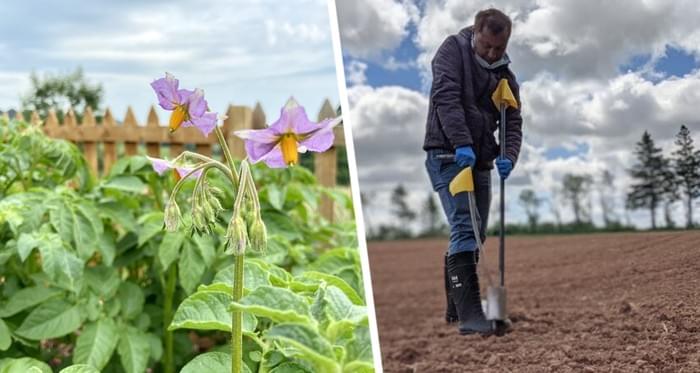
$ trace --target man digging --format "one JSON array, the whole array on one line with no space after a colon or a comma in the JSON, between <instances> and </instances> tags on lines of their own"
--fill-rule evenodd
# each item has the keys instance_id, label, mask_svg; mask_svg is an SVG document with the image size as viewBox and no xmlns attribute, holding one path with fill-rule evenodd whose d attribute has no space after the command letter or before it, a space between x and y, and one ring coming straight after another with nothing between
<instances>
[{"instance_id":1,"label":"man digging","mask_svg":"<svg viewBox=\"0 0 700 373\"><path fill-rule=\"evenodd\" d=\"M427 152L426 166L433 188L438 194L450 227L449 247L445 256L445 283L447 298L446 322L450 323L459 321L459 333L464 334L478 333L488 335L495 333L493 325L485 316L482 308L477 267L479 256L475 229L484 242L491 199L491 181L490 174L494 161L502 180L508 177L518 159L522 138L519 89L515 76L509 68L510 59L505 52L513 24L507 15L496 9L487 9L476 14L474 25L463 29L457 35L450 35L441 45L432 61L433 79L423 149ZM491 99L500 79L506 79L517 103L516 107L508 107L506 112L505 157L499 157L499 147L493 134L499 126L499 109ZM476 198L476 211L470 211L467 193L451 194L447 185L467 166L473 169L474 194ZM478 227L473 227L471 214L475 214Z\"/></svg>"}]
</instances>

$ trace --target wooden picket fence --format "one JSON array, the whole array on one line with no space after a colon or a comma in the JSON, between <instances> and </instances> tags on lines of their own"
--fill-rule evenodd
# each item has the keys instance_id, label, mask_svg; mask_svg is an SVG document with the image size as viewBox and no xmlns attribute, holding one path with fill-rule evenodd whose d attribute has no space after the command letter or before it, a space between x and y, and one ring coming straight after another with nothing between
<instances>
[{"instance_id":1,"label":"wooden picket fence","mask_svg":"<svg viewBox=\"0 0 700 373\"><path fill-rule=\"evenodd\" d=\"M187 144L194 144L198 153L212 156L214 146L218 146L218 141L213 133L206 138L194 127L186 128L182 127L172 134L166 124L161 124L154 106L151 105L145 125L139 125L131 107L128 108L122 124L117 123L110 109L106 108L100 124L95 119L92 111L89 107L84 111L80 125L73 110L69 109L60 124L54 111L50 111L43 124L43 130L50 137L65 139L82 145L83 152L92 172L97 176L107 174L117 159L117 145L123 142L126 155L135 155L139 153L139 145L143 143L147 156L160 157L165 154L164 150L169 149L167 155L170 159L181 153ZM228 118L223 123L223 132L234 159L245 158L244 141L234 135L233 131L244 129L261 129L266 127L266 116L259 103L252 109L246 106L229 105L226 114ZM337 146L345 146L345 140L342 125L335 127L335 144L327 151L314 156L315 175L319 184L328 187L336 186L337 170ZM324 218L332 221L334 216L332 200L324 194L320 202L320 212ZM317 121L338 116L329 101L325 99L317 116ZM29 120L35 124L41 124L41 117L34 111ZM102 143L102 163L98 159L98 146ZM24 119L19 111L15 118Z\"/></svg>"}]
</instances>

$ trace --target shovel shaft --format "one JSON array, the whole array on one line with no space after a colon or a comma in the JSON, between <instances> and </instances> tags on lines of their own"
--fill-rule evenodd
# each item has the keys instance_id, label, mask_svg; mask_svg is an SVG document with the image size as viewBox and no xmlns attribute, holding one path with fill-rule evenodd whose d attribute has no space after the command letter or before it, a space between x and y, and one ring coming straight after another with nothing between
<instances>
[{"instance_id":1,"label":"shovel shaft","mask_svg":"<svg viewBox=\"0 0 700 373\"><path fill-rule=\"evenodd\" d=\"M500 178L500 231L499 254L499 268L500 286L505 287L504 271L505 252L505 182L504 178ZM505 142L506 138L505 134L506 130L506 107L505 103L501 103L500 108L500 124L499 128L500 146L500 157L505 159Z\"/></svg>"}]
</instances>

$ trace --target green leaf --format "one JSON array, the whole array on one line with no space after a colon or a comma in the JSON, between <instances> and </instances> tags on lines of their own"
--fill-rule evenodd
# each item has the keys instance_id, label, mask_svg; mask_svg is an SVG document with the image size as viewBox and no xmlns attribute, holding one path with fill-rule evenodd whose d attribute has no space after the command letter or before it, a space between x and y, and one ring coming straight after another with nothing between
<instances>
[{"instance_id":1,"label":"green leaf","mask_svg":"<svg viewBox=\"0 0 700 373\"><path fill-rule=\"evenodd\" d=\"M91 204L85 202L74 205L73 215L73 236L77 251L82 259L89 259L98 247L98 240L103 232L103 227L102 222L97 211Z\"/></svg>"},{"instance_id":2,"label":"green leaf","mask_svg":"<svg viewBox=\"0 0 700 373\"><path fill-rule=\"evenodd\" d=\"M146 335L149 341L150 345L151 356L155 361L159 361L163 354L163 347L161 339L156 335L152 333L147 333Z\"/></svg>"},{"instance_id":3,"label":"green leaf","mask_svg":"<svg viewBox=\"0 0 700 373\"><path fill-rule=\"evenodd\" d=\"M120 357L121 363L127 373L143 373L146 369L150 353L150 345L149 340L146 334L133 327L127 327L127 329L121 333L117 350Z\"/></svg>"},{"instance_id":4,"label":"green leaf","mask_svg":"<svg viewBox=\"0 0 700 373\"><path fill-rule=\"evenodd\" d=\"M280 187L275 184L266 184L261 193L263 198L267 195L267 199L271 206L277 210L283 210L285 199L286 191L286 187Z\"/></svg>"},{"instance_id":5,"label":"green leaf","mask_svg":"<svg viewBox=\"0 0 700 373\"><path fill-rule=\"evenodd\" d=\"M73 215L72 208L64 199L55 199L50 201L50 211L49 215L51 224L61 237L64 242L73 242L73 233L72 229L73 225Z\"/></svg>"},{"instance_id":6,"label":"green leaf","mask_svg":"<svg viewBox=\"0 0 700 373\"><path fill-rule=\"evenodd\" d=\"M144 167L150 164L150 162L148 158L144 156L139 155L135 155L135 156L130 157L129 161L131 174L132 173L136 173L142 169Z\"/></svg>"},{"instance_id":7,"label":"green leaf","mask_svg":"<svg viewBox=\"0 0 700 373\"><path fill-rule=\"evenodd\" d=\"M119 335L117 327L111 319L101 319L96 322L86 325L83 331L77 339L76 345L73 358L74 363L87 364L100 370L104 368L110 359L118 343Z\"/></svg>"},{"instance_id":8,"label":"green leaf","mask_svg":"<svg viewBox=\"0 0 700 373\"><path fill-rule=\"evenodd\" d=\"M324 299L326 306L327 314L335 321L347 320L355 324L366 323L367 319L367 314L366 307L354 305L345 294L345 293L335 286L328 286L326 289L326 295Z\"/></svg>"},{"instance_id":9,"label":"green leaf","mask_svg":"<svg viewBox=\"0 0 700 373\"><path fill-rule=\"evenodd\" d=\"M268 373L311 373L313 372L300 365L295 362L285 362L275 367Z\"/></svg>"},{"instance_id":10,"label":"green leaf","mask_svg":"<svg viewBox=\"0 0 700 373\"><path fill-rule=\"evenodd\" d=\"M84 274L85 280L88 286L97 294L106 299L112 298L116 293L121 283L121 280L117 269L113 267L105 265L101 265L94 267L87 267Z\"/></svg>"},{"instance_id":11,"label":"green leaf","mask_svg":"<svg viewBox=\"0 0 700 373\"><path fill-rule=\"evenodd\" d=\"M336 276L325 273L318 272L314 271L307 271L302 274L302 278L306 278L316 280L323 281L338 288L343 291L353 304L358 305L364 305L364 300L359 296L355 290L342 279Z\"/></svg>"},{"instance_id":12,"label":"green leaf","mask_svg":"<svg viewBox=\"0 0 700 373\"><path fill-rule=\"evenodd\" d=\"M62 300L53 300L42 304L31 312L24 320L20 326L14 333L27 339L36 340L47 339L60 337L68 334L78 329L82 322L79 306L72 306Z\"/></svg>"},{"instance_id":13,"label":"green leaf","mask_svg":"<svg viewBox=\"0 0 700 373\"><path fill-rule=\"evenodd\" d=\"M0 360L0 373L52 373L51 367L44 362L28 357L14 359L10 358Z\"/></svg>"},{"instance_id":14,"label":"green leaf","mask_svg":"<svg viewBox=\"0 0 700 373\"><path fill-rule=\"evenodd\" d=\"M126 192L140 194L144 194L147 189L147 185L141 181L141 179L135 176L120 175L122 176L117 176L111 179L104 184L102 188L109 189L114 189Z\"/></svg>"},{"instance_id":15,"label":"green leaf","mask_svg":"<svg viewBox=\"0 0 700 373\"><path fill-rule=\"evenodd\" d=\"M216 257L216 250L215 241L211 235L205 235L203 236L195 235L187 241L189 241L188 243L195 248L203 259L206 267L210 267L213 263Z\"/></svg>"},{"instance_id":16,"label":"green leaf","mask_svg":"<svg viewBox=\"0 0 700 373\"><path fill-rule=\"evenodd\" d=\"M204 261L197 250L191 245L185 244L181 253L181 257L178 263L179 277L181 285L187 294L191 294L200 282L203 275L206 269Z\"/></svg>"},{"instance_id":17,"label":"green leaf","mask_svg":"<svg viewBox=\"0 0 700 373\"><path fill-rule=\"evenodd\" d=\"M30 254L32 250L38 246L38 238L39 232L34 232L30 233L22 233L17 241L17 252L20 258L23 263Z\"/></svg>"},{"instance_id":18,"label":"green leaf","mask_svg":"<svg viewBox=\"0 0 700 373\"><path fill-rule=\"evenodd\" d=\"M343 367L343 373L375 373L374 367L372 363L363 361L352 361Z\"/></svg>"},{"instance_id":19,"label":"green leaf","mask_svg":"<svg viewBox=\"0 0 700 373\"><path fill-rule=\"evenodd\" d=\"M171 324L167 330L186 329L211 330L218 330L225 331L230 333L232 329L232 313L230 310L230 305L233 299L231 293L215 291L202 291L191 295L180 304L174 316ZM243 331L254 332L257 324L256 318L252 315L243 313Z\"/></svg>"},{"instance_id":20,"label":"green leaf","mask_svg":"<svg viewBox=\"0 0 700 373\"><path fill-rule=\"evenodd\" d=\"M288 323L285 323L276 325L269 329L265 335L269 339L276 340L284 344L288 345L301 352L301 358L308 360L314 364L318 371L327 372L340 372L340 367L335 360L336 358L332 347L325 339L312 329L304 325Z\"/></svg>"},{"instance_id":21,"label":"green leaf","mask_svg":"<svg viewBox=\"0 0 700 373\"><path fill-rule=\"evenodd\" d=\"M152 212L141 216L138 220L139 227L138 238L138 246L142 246L144 243L152 238L162 231L163 226L164 222L162 212Z\"/></svg>"},{"instance_id":22,"label":"green leaf","mask_svg":"<svg viewBox=\"0 0 700 373\"><path fill-rule=\"evenodd\" d=\"M244 289L250 291L261 286L271 285L270 281L269 274L260 264L250 260L245 260L244 265ZM215 276L213 283L225 283L233 287L234 283L233 279L234 275L234 265L230 265L219 271Z\"/></svg>"},{"instance_id":23,"label":"green leaf","mask_svg":"<svg viewBox=\"0 0 700 373\"><path fill-rule=\"evenodd\" d=\"M159 262L164 270L168 269L171 263L175 261L179 256L180 249L185 239L185 232L166 232L164 235L158 250L158 256Z\"/></svg>"},{"instance_id":24,"label":"green leaf","mask_svg":"<svg viewBox=\"0 0 700 373\"><path fill-rule=\"evenodd\" d=\"M48 245L39 247L42 257L42 265L43 271L51 277L58 285L74 292L77 294L82 286L83 266L83 261L69 251L63 246L52 246Z\"/></svg>"},{"instance_id":25,"label":"green leaf","mask_svg":"<svg viewBox=\"0 0 700 373\"><path fill-rule=\"evenodd\" d=\"M310 316L309 310L309 306L304 297L298 295L287 289L279 288L268 286L261 286L242 298L239 303L233 302L232 307L255 315L269 318L276 322L296 322L310 325L314 325L314 322Z\"/></svg>"},{"instance_id":26,"label":"green leaf","mask_svg":"<svg viewBox=\"0 0 700 373\"><path fill-rule=\"evenodd\" d=\"M92 366L91 365L81 364L75 364L77 365L72 365L61 370L59 373L100 373L100 371Z\"/></svg>"},{"instance_id":27,"label":"green leaf","mask_svg":"<svg viewBox=\"0 0 700 373\"><path fill-rule=\"evenodd\" d=\"M371 363L373 361L372 346L369 329L369 326L360 326L353 331L352 337L345 346L347 353L347 361L362 361Z\"/></svg>"},{"instance_id":28,"label":"green leaf","mask_svg":"<svg viewBox=\"0 0 700 373\"><path fill-rule=\"evenodd\" d=\"M204 372L211 373L230 373L232 369L231 365L231 356L229 353L219 352L208 352L197 356L183 367L180 373L200 373ZM250 370L247 365L242 364L242 373L250 373Z\"/></svg>"},{"instance_id":29,"label":"green leaf","mask_svg":"<svg viewBox=\"0 0 700 373\"><path fill-rule=\"evenodd\" d=\"M110 266L113 264L116 253L116 233L109 229L99 236L98 249L102 257L102 261L105 265Z\"/></svg>"},{"instance_id":30,"label":"green leaf","mask_svg":"<svg viewBox=\"0 0 700 373\"><path fill-rule=\"evenodd\" d=\"M127 319L133 319L139 315L142 312L145 300L145 296L141 287L133 282L125 281L121 283L118 292L118 296L121 306L122 315Z\"/></svg>"},{"instance_id":31,"label":"green leaf","mask_svg":"<svg viewBox=\"0 0 700 373\"><path fill-rule=\"evenodd\" d=\"M0 317L7 317L29 308L33 307L49 299L57 296L63 293L63 291L56 289L51 289L39 286L24 288L18 291L11 296L7 303L0 307Z\"/></svg>"},{"instance_id":32,"label":"green leaf","mask_svg":"<svg viewBox=\"0 0 700 373\"><path fill-rule=\"evenodd\" d=\"M12 342L10 331L5 322L1 319L0 320L0 350L4 351L6 350L11 346Z\"/></svg>"}]
</instances>

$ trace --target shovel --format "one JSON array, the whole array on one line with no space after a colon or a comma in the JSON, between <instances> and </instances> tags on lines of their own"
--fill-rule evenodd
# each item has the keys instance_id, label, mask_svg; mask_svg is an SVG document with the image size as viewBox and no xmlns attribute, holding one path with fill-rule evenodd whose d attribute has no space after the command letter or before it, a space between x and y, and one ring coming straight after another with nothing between
<instances>
[{"instance_id":1,"label":"shovel","mask_svg":"<svg viewBox=\"0 0 700 373\"><path fill-rule=\"evenodd\" d=\"M503 335L511 325L507 317L506 306L505 271L504 267L505 257L505 180L501 177L500 182L500 230L499 253L499 286L494 286L491 282L487 288L485 314L487 320L492 320L493 328L497 335ZM492 96L493 102L500 111L499 133L500 141L500 157L505 159L506 109L510 106L517 108L518 104L508 84L507 79L501 79ZM476 211L474 192L473 177L471 168L465 168L450 182L449 191L453 196L461 192L467 192L470 212ZM471 213L473 228L474 226L475 237L479 251L483 250L479 232L479 228L475 213Z\"/></svg>"}]
</instances>

